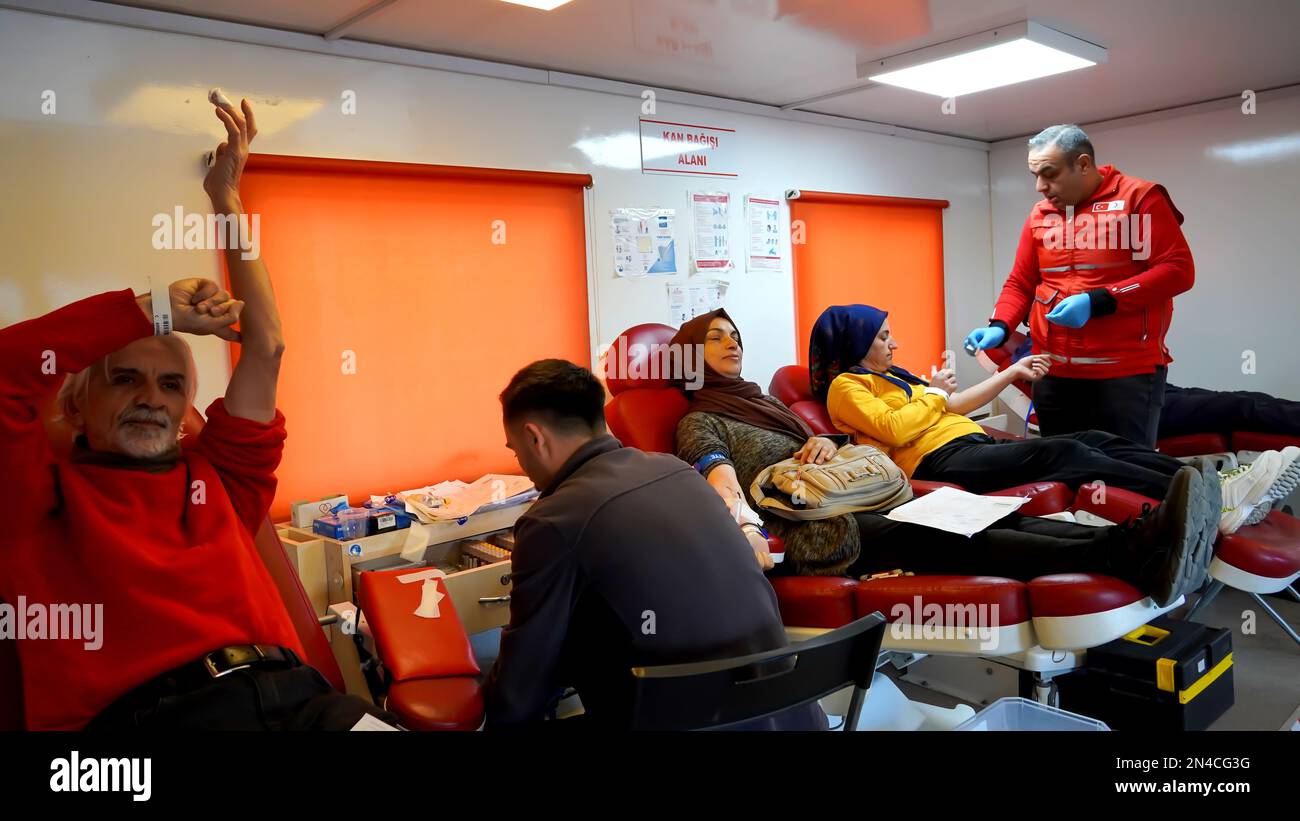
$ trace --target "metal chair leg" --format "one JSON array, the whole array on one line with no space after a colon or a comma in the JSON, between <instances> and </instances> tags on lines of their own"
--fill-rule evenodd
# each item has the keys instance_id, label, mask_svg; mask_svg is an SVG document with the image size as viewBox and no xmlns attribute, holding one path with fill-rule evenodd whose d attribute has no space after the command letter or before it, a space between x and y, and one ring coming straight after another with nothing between
<instances>
[{"instance_id":1,"label":"metal chair leg","mask_svg":"<svg viewBox=\"0 0 1300 821\"><path fill-rule=\"evenodd\" d=\"M1273 618L1273 619L1293 641L1300 645L1300 634L1285 621L1282 616L1278 613L1258 594L1254 593L1249 593L1250 597Z\"/></svg>"},{"instance_id":2,"label":"metal chair leg","mask_svg":"<svg viewBox=\"0 0 1300 821\"><path fill-rule=\"evenodd\" d=\"M852 693L848 710L844 719L843 730L846 732L856 731L859 723L863 707L868 690L860 687L855 686Z\"/></svg>"},{"instance_id":3,"label":"metal chair leg","mask_svg":"<svg viewBox=\"0 0 1300 821\"><path fill-rule=\"evenodd\" d=\"M1223 582L1218 580L1214 580L1184 617L1184 620L1189 621L1206 605L1216 597L1225 586Z\"/></svg>"},{"instance_id":4,"label":"metal chair leg","mask_svg":"<svg viewBox=\"0 0 1300 821\"><path fill-rule=\"evenodd\" d=\"M1288 590L1291 596L1298 601L1300 601L1300 592L1293 586L1288 586L1287 590Z\"/></svg>"}]
</instances>

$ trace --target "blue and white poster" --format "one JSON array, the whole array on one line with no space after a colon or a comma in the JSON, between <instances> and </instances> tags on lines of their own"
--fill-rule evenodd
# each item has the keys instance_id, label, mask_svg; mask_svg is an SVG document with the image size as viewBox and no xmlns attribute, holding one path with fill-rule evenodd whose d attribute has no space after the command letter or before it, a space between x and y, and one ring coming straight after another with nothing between
<instances>
[{"instance_id":1,"label":"blue and white poster","mask_svg":"<svg viewBox=\"0 0 1300 821\"><path fill-rule=\"evenodd\" d=\"M611 220L614 248L614 275L621 277L659 276L677 274L677 265L675 255L675 209L647 208L620 208L611 210Z\"/></svg>"}]
</instances>

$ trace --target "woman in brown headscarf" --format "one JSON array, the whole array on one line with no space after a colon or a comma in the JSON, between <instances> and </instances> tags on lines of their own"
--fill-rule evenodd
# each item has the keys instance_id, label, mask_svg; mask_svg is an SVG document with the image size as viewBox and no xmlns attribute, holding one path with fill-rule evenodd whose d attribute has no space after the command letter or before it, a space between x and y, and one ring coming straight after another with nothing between
<instances>
[{"instance_id":1,"label":"woman in brown headscarf","mask_svg":"<svg viewBox=\"0 0 1300 821\"><path fill-rule=\"evenodd\" d=\"M743 349L740 334L726 311L721 309L697 317L684 324L672 340L675 351L693 345L703 356L682 357L682 361L700 363L703 378L685 379L682 385L691 401L690 411L680 421L676 432L677 455L700 471L733 511L738 499L753 510L748 490L757 473L767 466L794 456L806 462L822 463L832 456L848 436L817 436L805 422L775 398L765 394L757 384L740 378ZM786 541L786 555L792 559L792 568L796 573L842 574L858 553L858 534L851 515L812 522L796 522L769 517L765 527ZM744 526L765 567L771 566L760 527Z\"/></svg>"}]
</instances>

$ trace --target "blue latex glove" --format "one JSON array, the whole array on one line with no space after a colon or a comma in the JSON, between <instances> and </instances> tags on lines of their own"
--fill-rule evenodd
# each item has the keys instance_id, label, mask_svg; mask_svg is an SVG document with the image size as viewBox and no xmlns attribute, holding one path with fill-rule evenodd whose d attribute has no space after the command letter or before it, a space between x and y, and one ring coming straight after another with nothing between
<instances>
[{"instance_id":1,"label":"blue latex glove","mask_svg":"<svg viewBox=\"0 0 1300 821\"><path fill-rule=\"evenodd\" d=\"M1046 319L1056 324L1071 328L1080 328L1091 318L1091 301L1088 294L1077 294L1060 301L1055 308L1047 314Z\"/></svg>"},{"instance_id":2,"label":"blue latex glove","mask_svg":"<svg viewBox=\"0 0 1300 821\"><path fill-rule=\"evenodd\" d=\"M999 346L1005 341L1005 332L999 327L993 326L974 329L965 339L964 346L969 349L973 347L977 350L983 350Z\"/></svg>"}]
</instances>

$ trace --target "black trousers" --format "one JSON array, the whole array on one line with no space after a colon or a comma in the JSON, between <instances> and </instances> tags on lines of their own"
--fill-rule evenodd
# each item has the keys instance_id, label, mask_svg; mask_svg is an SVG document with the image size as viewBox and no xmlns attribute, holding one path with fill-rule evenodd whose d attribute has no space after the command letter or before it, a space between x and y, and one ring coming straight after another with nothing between
<instances>
[{"instance_id":1,"label":"black trousers","mask_svg":"<svg viewBox=\"0 0 1300 821\"><path fill-rule=\"evenodd\" d=\"M197 688L190 688L165 675L130 692L101 713L86 727L86 731L120 731L141 730L186 731L238 730L243 731L350 730L366 713L392 725L398 724L396 717L360 698L337 692L318 671L306 664L287 669L269 670L242 669L234 671Z\"/></svg>"},{"instance_id":2,"label":"black trousers","mask_svg":"<svg viewBox=\"0 0 1300 821\"><path fill-rule=\"evenodd\" d=\"M1045 437L1094 430L1100 430L1155 448L1165 391L1166 369L1161 366L1153 373L1108 379L1085 379L1047 376L1033 385L1033 400L1041 433Z\"/></svg>"},{"instance_id":3,"label":"black trousers","mask_svg":"<svg viewBox=\"0 0 1300 821\"><path fill-rule=\"evenodd\" d=\"M1024 440L995 440L984 434L971 434L952 441L925 456L913 472L911 478L954 483L973 493L980 494L1036 481L1059 481L1074 489L1094 480L1143 494L1158 501L1163 499L1172 477L1183 464L1178 460L1098 429L1080 433Z\"/></svg>"},{"instance_id":4,"label":"black trousers","mask_svg":"<svg viewBox=\"0 0 1300 821\"><path fill-rule=\"evenodd\" d=\"M853 577L898 569L922 574L993 575L1022 580L1058 573L1106 573L1134 583L1138 581L1124 551L1117 546L1116 528L1087 526L1013 513L983 531L968 537L910 523L896 522L876 513L855 513L861 537L861 552L845 574Z\"/></svg>"},{"instance_id":5,"label":"black trousers","mask_svg":"<svg viewBox=\"0 0 1300 821\"><path fill-rule=\"evenodd\" d=\"M1278 398L1261 392L1239 391L1216 391L1199 388L1183 388L1168 384L1166 388L1158 435L1165 437L1202 433L1215 433L1226 434L1236 431L1262 432L1300 436L1300 402Z\"/></svg>"}]
</instances>

